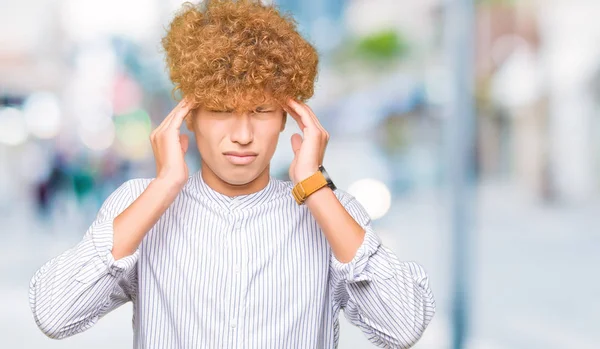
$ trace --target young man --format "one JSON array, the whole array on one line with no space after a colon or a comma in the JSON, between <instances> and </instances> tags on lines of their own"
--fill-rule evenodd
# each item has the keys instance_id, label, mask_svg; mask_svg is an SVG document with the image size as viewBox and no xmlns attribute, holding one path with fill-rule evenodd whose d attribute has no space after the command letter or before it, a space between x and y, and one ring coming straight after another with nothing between
<instances>
[{"instance_id":1,"label":"young man","mask_svg":"<svg viewBox=\"0 0 600 349\"><path fill-rule=\"evenodd\" d=\"M296 32L293 20L281 15L272 7L248 1L206 1L202 7L188 6L176 16L163 42L173 82L185 97L150 135L157 167L156 177L132 179L124 183L108 197L80 243L38 269L31 282L30 301L36 324L51 338L65 338L88 329L109 312L127 302L133 301L134 348L336 348L339 336L338 317L340 310L378 346L389 348L409 348L421 337L436 308L424 269L416 263L400 261L373 232L368 214L355 198L334 186L321 165L329 136L304 101L312 95L317 63L316 51ZM270 176L269 165L288 113L303 130L291 138L294 157L287 182ZM193 131L202 160L201 170L190 175L183 159L189 140L179 134L184 118L189 129Z\"/></svg>"}]
</instances>

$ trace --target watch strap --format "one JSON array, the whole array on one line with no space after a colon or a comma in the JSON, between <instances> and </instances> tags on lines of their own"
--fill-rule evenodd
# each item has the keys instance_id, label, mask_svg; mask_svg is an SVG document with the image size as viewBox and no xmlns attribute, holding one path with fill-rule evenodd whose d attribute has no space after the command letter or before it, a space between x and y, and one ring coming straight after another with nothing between
<instances>
[{"instance_id":1,"label":"watch strap","mask_svg":"<svg viewBox=\"0 0 600 349\"><path fill-rule=\"evenodd\" d=\"M327 186L327 181L324 175L320 171L316 171L314 174L303 180L297 183L292 190L293 195L299 205L303 204L306 199L312 194L323 187Z\"/></svg>"}]
</instances>

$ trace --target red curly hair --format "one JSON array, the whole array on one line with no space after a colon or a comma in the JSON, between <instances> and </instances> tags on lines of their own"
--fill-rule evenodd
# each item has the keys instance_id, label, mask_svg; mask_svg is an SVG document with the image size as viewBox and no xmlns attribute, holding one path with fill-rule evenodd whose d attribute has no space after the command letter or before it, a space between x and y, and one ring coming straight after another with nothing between
<instances>
[{"instance_id":1,"label":"red curly hair","mask_svg":"<svg viewBox=\"0 0 600 349\"><path fill-rule=\"evenodd\" d=\"M280 13L273 5L266 5L250 0L206 0L197 5L187 2L175 16L162 42L171 79L175 86L173 92L179 91L195 105L211 109L241 112L251 110L271 97L281 104L291 97L304 102L313 95L318 63L317 51L296 31L297 22L289 15Z\"/></svg>"}]
</instances>

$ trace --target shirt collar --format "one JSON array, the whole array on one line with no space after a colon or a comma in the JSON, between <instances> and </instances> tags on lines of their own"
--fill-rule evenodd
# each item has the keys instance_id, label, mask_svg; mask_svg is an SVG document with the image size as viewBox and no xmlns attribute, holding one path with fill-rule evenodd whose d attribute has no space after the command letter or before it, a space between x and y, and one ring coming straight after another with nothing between
<instances>
[{"instance_id":1,"label":"shirt collar","mask_svg":"<svg viewBox=\"0 0 600 349\"><path fill-rule=\"evenodd\" d=\"M209 186L204 180L201 174L201 168L192 175L193 186L205 201L209 202L227 211L249 209L263 204L268 202L282 194L281 185L281 181L269 174L269 180L266 186L258 191L253 193L235 196L231 197L218 192Z\"/></svg>"}]
</instances>

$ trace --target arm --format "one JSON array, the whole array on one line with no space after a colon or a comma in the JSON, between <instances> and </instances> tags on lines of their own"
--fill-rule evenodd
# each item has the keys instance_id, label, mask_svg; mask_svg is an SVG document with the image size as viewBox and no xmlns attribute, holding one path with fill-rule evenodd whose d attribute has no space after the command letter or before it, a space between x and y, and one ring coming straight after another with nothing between
<instances>
[{"instance_id":1,"label":"arm","mask_svg":"<svg viewBox=\"0 0 600 349\"><path fill-rule=\"evenodd\" d=\"M330 188L323 188L309 197L306 203L326 237L332 249L330 269L331 274L330 288L335 304L343 309L348 320L363 331L372 343L382 347L397 348L409 348L418 341L435 313L435 302L428 281L428 276L421 266L413 262L401 262L395 254L383 245L371 226L370 218L365 210L354 197L339 190L340 200Z\"/></svg>"},{"instance_id":2,"label":"arm","mask_svg":"<svg viewBox=\"0 0 600 349\"><path fill-rule=\"evenodd\" d=\"M93 326L100 318L130 300L137 290L137 276L136 265L138 257L138 245L169 205L172 195L165 195L164 184L154 179L134 202L132 194L131 186L142 184L134 179L121 184L104 202L96 218L78 244L49 261L35 273L30 283L29 299L31 309L38 327L49 337L59 339L79 333Z\"/></svg>"},{"instance_id":3,"label":"arm","mask_svg":"<svg viewBox=\"0 0 600 349\"><path fill-rule=\"evenodd\" d=\"M139 180L131 180L124 183L105 200L96 218L79 244L48 262L37 271L31 280L29 293L30 305L37 325L47 336L58 339L74 335L91 327L104 315L132 299L137 289L136 265L139 253L138 247L145 236L176 198L188 179L188 169L183 157L188 145L188 139L179 134L179 128L190 107L184 99L150 135L151 142L157 165L157 178L153 179L135 200L131 189L133 185L140 184Z\"/></svg>"},{"instance_id":4,"label":"arm","mask_svg":"<svg viewBox=\"0 0 600 349\"><path fill-rule=\"evenodd\" d=\"M305 202L324 234L332 250L330 269L330 291L333 296L335 310L343 308L349 321L362 329L372 342L379 346L393 348L407 348L416 343L433 317L435 305L426 274L422 267L413 262L402 262L388 249L384 247L372 228L369 215L354 197L339 190L340 200L330 188L324 187L308 197ZM312 111L306 104L290 99L284 108L297 122L304 135L294 134L291 139L294 158L289 168L290 177L295 184L315 173L322 162L329 136Z\"/></svg>"}]
</instances>

